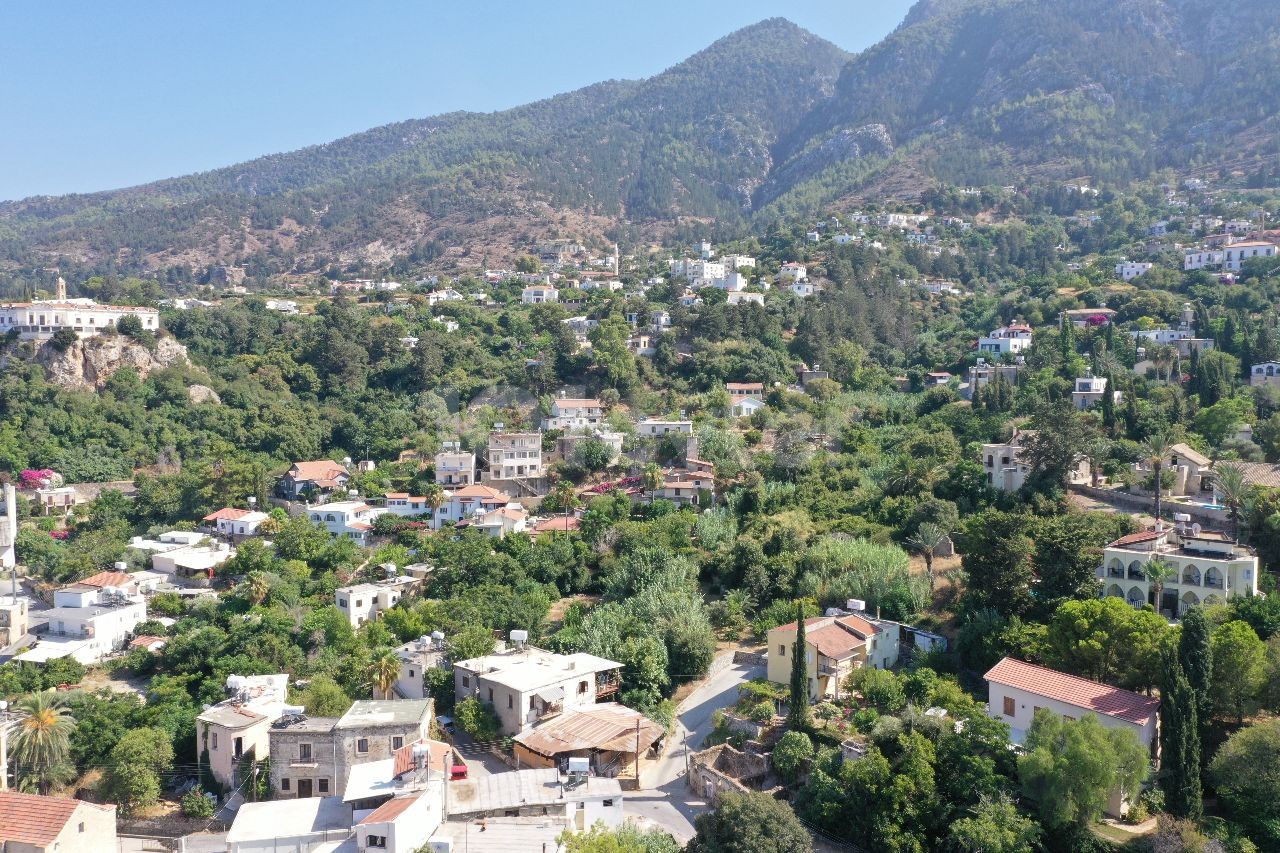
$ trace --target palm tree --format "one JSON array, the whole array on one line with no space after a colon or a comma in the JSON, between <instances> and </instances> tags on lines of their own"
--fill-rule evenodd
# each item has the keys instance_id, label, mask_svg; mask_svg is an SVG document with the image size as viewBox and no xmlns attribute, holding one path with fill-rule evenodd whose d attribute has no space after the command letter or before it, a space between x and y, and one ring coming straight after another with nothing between
<instances>
[{"instance_id":1,"label":"palm tree","mask_svg":"<svg viewBox=\"0 0 1280 853\"><path fill-rule=\"evenodd\" d=\"M1152 585L1156 612L1159 613L1161 609L1161 597L1165 584L1177 578L1177 572L1174 567L1160 558L1155 556L1143 568L1148 582Z\"/></svg>"},{"instance_id":2,"label":"palm tree","mask_svg":"<svg viewBox=\"0 0 1280 853\"><path fill-rule=\"evenodd\" d=\"M371 662L369 667L376 698L388 699L391 695L392 687L399 678L400 666L400 660L394 651L387 649L376 655Z\"/></svg>"},{"instance_id":3,"label":"palm tree","mask_svg":"<svg viewBox=\"0 0 1280 853\"><path fill-rule=\"evenodd\" d=\"M260 571L253 571L248 574L243 586L245 596L254 607L263 603L270 593L270 584L265 574Z\"/></svg>"},{"instance_id":4,"label":"palm tree","mask_svg":"<svg viewBox=\"0 0 1280 853\"><path fill-rule=\"evenodd\" d=\"M1233 539L1239 541L1239 511L1245 500L1249 488L1244 467L1237 462L1225 462L1214 466L1213 473L1215 489L1229 510L1232 523Z\"/></svg>"},{"instance_id":5,"label":"palm tree","mask_svg":"<svg viewBox=\"0 0 1280 853\"><path fill-rule=\"evenodd\" d=\"M436 483L431 483L424 488L423 493L426 505L431 508L433 519L439 509L445 503L445 491L442 486Z\"/></svg>"},{"instance_id":6,"label":"palm tree","mask_svg":"<svg viewBox=\"0 0 1280 853\"><path fill-rule=\"evenodd\" d=\"M1154 433L1144 441L1143 452L1146 461L1153 470L1155 499L1155 512L1157 531L1162 527L1162 474L1173 443L1166 433Z\"/></svg>"},{"instance_id":7,"label":"palm tree","mask_svg":"<svg viewBox=\"0 0 1280 853\"><path fill-rule=\"evenodd\" d=\"M652 503L654 493L663 487L664 481L662 470L657 464L652 462L647 464L644 468L642 477L644 489L649 493L650 499Z\"/></svg>"},{"instance_id":8,"label":"palm tree","mask_svg":"<svg viewBox=\"0 0 1280 853\"><path fill-rule=\"evenodd\" d=\"M1089 463L1091 486L1097 489L1099 478L1100 467L1099 462L1107 457L1111 450L1111 442L1104 438L1099 438L1090 442L1085 448L1085 455Z\"/></svg>"},{"instance_id":9,"label":"palm tree","mask_svg":"<svg viewBox=\"0 0 1280 853\"><path fill-rule=\"evenodd\" d=\"M914 534L908 538L907 543L912 549L920 553L925 562L931 597L934 592L935 586L934 558L936 549L943 544L949 534L938 524L930 522L925 522L920 525Z\"/></svg>"},{"instance_id":10,"label":"palm tree","mask_svg":"<svg viewBox=\"0 0 1280 853\"><path fill-rule=\"evenodd\" d=\"M54 785L67 782L76 775L70 760L70 735L76 724L72 716L61 709L62 697L54 693L37 693L25 697L15 704L15 711L26 716L20 720L12 737L11 757L20 786L33 786L42 794L47 794Z\"/></svg>"}]
</instances>

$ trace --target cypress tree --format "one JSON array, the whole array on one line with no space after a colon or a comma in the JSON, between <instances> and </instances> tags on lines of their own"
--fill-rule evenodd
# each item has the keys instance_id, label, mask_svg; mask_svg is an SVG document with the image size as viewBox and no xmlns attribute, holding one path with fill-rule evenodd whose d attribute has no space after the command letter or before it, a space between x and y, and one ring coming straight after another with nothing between
<instances>
[{"instance_id":1,"label":"cypress tree","mask_svg":"<svg viewBox=\"0 0 1280 853\"><path fill-rule=\"evenodd\" d=\"M790 708L788 722L792 730L803 731L810 727L811 720L808 683L806 629L803 605L797 601L796 608L796 638L793 647L790 686Z\"/></svg>"},{"instance_id":2,"label":"cypress tree","mask_svg":"<svg viewBox=\"0 0 1280 853\"><path fill-rule=\"evenodd\" d=\"M1184 672L1193 694L1202 735L1211 718L1213 700L1210 692L1213 668L1210 626L1202 607L1192 607L1183 615L1178 650L1180 669Z\"/></svg>"},{"instance_id":3,"label":"cypress tree","mask_svg":"<svg viewBox=\"0 0 1280 853\"><path fill-rule=\"evenodd\" d=\"M1101 411L1103 423L1108 431L1113 431L1116 423L1116 416L1114 399L1115 389L1114 377L1109 374L1106 377L1106 390L1102 397L1101 404Z\"/></svg>"},{"instance_id":4,"label":"cypress tree","mask_svg":"<svg viewBox=\"0 0 1280 853\"><path fill-rule=\"evenodd\" d=\"M1166 655L1161 708L1161 757L1164 770L1162 782L1166 797L1165 805L1170 813L1179 817L1198 821L1203 815L1200 770L1200 739L1195 694L1176 656Z\"/></svg>"}]
</instances>

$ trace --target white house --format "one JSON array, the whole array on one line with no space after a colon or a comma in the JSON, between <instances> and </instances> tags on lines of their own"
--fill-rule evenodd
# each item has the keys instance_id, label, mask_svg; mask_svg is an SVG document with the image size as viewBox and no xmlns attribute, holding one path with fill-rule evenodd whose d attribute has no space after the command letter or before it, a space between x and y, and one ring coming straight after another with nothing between
<instances>
[{"instance_id":1,"label":"white house","mask_svg":"<svg viewBox=\"0 0 1280 853\"><path fill-rule=\"evenodd\" d=\"M505 480L527 478L541 478L545 474L542 453L542 433L538 431L525 432L496 432L490 434L488 444L488 468L486 480L498 479ZM571 416L569 406L563 410L566 417L582 415L580 410L574 410Z\"/></svg>"},{"instance_id":2,"label":"white house","mask_svg":"<svg viewBox=\"0 0 1280 853\"><path fill-rule=\"evenodd\" d=\"M1075 719L1093 713L1104 727L1133 731L1143 745L1152 750L1157 735L1159 700L1154 698L1014 659L1005 657L983 676L988 685L987 716L1010 725L1012 742L1022 744L1030 727L1035 710L1045 708L1064 718Z\"/></svg>"},{"instance_id":3,"label":"white house","mask_svg":"<svg viewBox=\"0 0 1280 853\"><path fill-rule=\"evenodd\" d=\"M764 304L764 294L753 292L739 292L728 292L726 303L731 306L735 306L747 303L752 303L763 306Z\"/></svg>"},{"instance_id":4,"label":"white house","mask_svg":"<svg viewBox=\"0 0 1280 853\"><path fill-rule=\"evenodd\" d=\"M1125 261L1116 265L1115 270L1115 275L1127 282L1143 275L1155 266L1148 262L1131 262Z\"/></svg>"},{"instance_id":5,"label":"white house","mask_svg":"<svg viewBox=\"0 0 1280 853\"><path fill-rule=\"evenodd\" d=\"M559 302L559 291L554 286L547 284L536 284L523 288L521 295L521 301L525 304L537 304Z\"/></svg>"},{"instance_id":6,"label":"white house","mask_svg":"<svg viewBox=\"0 0 1280 853\"><path fill-rule=\"evenodd\" d=\"M693 422L689 420L667 420L652 418L643 418L637 424L637 436L650 438L664 436L669 434L692 435L693 431Z\"/></svg>"},{"instance_id":7,"label":"white house","mask_svg":"<svg viewBox=\"0 0 1280 853\"><path fill-rule=\"evenodd\" d=\"M743 291L748 287L749 281L746 276L738 272L732 272L724 277L712 280L711 283L714 288L724 290L732 294Z\"/></svg>"},{"instance_id":8,"label":"white house","mask_svg":"<svg viewBox=\"0 0 1280 853\"><path fill-rule=\"evenodd\" d=\"M6 482L3 486L3 515L0 515L0 568L10 568L16 565L15 543L18 530L18 519L16 507L16 491L12 484Z\"/></svg>"},{"instance_id":9,"label":"white house","mask_svg":"<svg viewBox=\"0 0 1280 853\"><path fill-rule=\"evenodd\" d=\"M738 398L734 398L731 405L731 411L734 417L748 417L766 406L764 402L758 398L754 397L742 397Z\"/></svg>"},{"instance_id":10,"label":"white house","mask_svg":"<svg viewBox=\"0 0 1280 853\"><path fill-rule=\"evenodd\" d=\"M231 507L226 507L204 517L202 521L218 535L227 538L249 537L257 535L257 530L260 524L269 518L268 514L260 511L243 509Z\"/></svg>"},{"instance_id":11,"label":"white house","mask_svg":"<svg viewBox=\"0 0 1280 853\"><path fill-rule=\"evenodd\" d=\"M386 512L400 517L411 518L426 515L431 512L431 507L426 496L419 496L406 492L391 492L384 495Z\"/></svg>"},{"instance_id":12,"label":"white house","mask_svg":"<svg viewBox=\"0 0 1280 853\"><path fill-rule=\"evenodd\" d=\"M448 493L444 502L431 519L433 529L439 529L446 523L455 523L490 510L504 507L511 502L510 496L486 485L474 484Z\"/></svg>"},{"instance_id":13,"label":"white house","mask_svg":"<svg viewBox=\"0 0 1280 853\"><path fill-rule=\"evenodd\" d=\"M1020 490L1032 472L1032 466L1022 458L1023 442L1034 435L1036 431L1026 430L1016 430L1008 442L984 444L981 451L981 463L986 474L988 484L999 490L1011 492ZM1069 473L1068 478L1071 483L1088 483L1090 471L1087 461L1081 458Z\"/></svg>"},{"instance_id":14,"label":"white house","mask_svg":"<svg viewBox=\"0 0 1280 853\"><path fill-rule=\"evenodd\" d=\"M423 580L407 576L392 576L375 582L358 584L335 589L335 603L338 610L345 616L352 627L356 628L368 621L372 621L423 584Z\"/></svg>"},{"instance_id":15,"label":"white house","mask_svg":"<svg viewBox=\"0 0 1280 853\"><path fill-rule=\"evenodd\" d=\"M447 487L469 485L475 483L475 453L456 451L445 451L436 454L434 464L434 475L435 483Z\"/></svg>"},{"instance_id":16,"label":"white house","mask_svg":"<svg viewBox=\"0 0 1280 853\"><path fill-rule=\"evenodd\" d=\"M791 282L802 281L808 278L806 265L794 262L790 262L782 265L778 274L779 281L784 282Z\"/></svg>"},{"instance_id":17,"label":"white house","mask_svg":"<svg viewBox=\"0 0 1280 853\"><path fill-rule=\"evenodd\" d=\"M1225 259L1224 251L1217 250L1187 250L1184 256L1184 271L1196 270L1221 267Z\"/></svg>"},{"instance_id":18,"label":"white house","mask_svg":"<svg viewBox=\"0 0 1280 853\"><path fill-rule=\"evenodd\" d=\"M815 292L815 286L806 280L804 281L797 281L790 284L788 288L793 295L801 298L805 298L813 296Z\"/></svg>"},{"instance_id":19,"label":"white house","mask_svg":"<svg viewBox=\"0 0 1280 853\"><path fill-rule=\"evenodd\" d=\"M1245 262L1257 258L1267 258L1276 257L1278 249L1277 245L1267 241L1245 241L1227 246L1223 253L1223 269L1239 272Z\"/></svg>"},{"instance_id":20,"label":"white house","mask_svg":"<svg viewBox=\"0 0 1280 853\"><path fill-rule=\"evenodd\" d=\"M519 504L508 504L507 506L496 508L475 515L458 523L458 527L469 527L484 533L489 537L501 539L509 534L526 532L528 525L528 514Z\"/></svg>"},{"instance_id":21,"label":"white house","mask_svg":"<svg viewBox=\"0 0 1280 853\"><path fill-rule=\"evenodd\" d=\"M1072 395L1073 404L1076 409L1082 411L1096 405L1101 405L1107 392L1108 381L1106 377L1094 377L1091 371L1086 371L1086 375L1076 379ZM1123 392L1113 391L1111 400L1115 403L1119 403Z\"/></svg>"},{"instance_id":22,"label":"white house","mask_svg":"<svg viewBox=\"0 0 1280 853\"><path fill-rule=\"evenodd\" d=\"M1157 609L1162 613L1178 615L1193 606L1224 604L1228 598L1258 594L1259 559L1251 548L1235 544L1229 536L1216 532L1164 528L1127 535L1109 544L1103 551L1103 564L1096 572L1102 583L1102 596L1122 598L1135 607L1153 604L1154 586L1147 578L1145 566L1157 557L1174 570L1173 578L1162 584L1162 596Z\"/></svg>"},{"instance_id":23,"label":"white house","mask_svg":"<svg viewBox=\"0 0 1280 853\"><path fill-rule=\"evenodd\" d=\"M444 633L435 631L431 636L424 636L398 647L395 651L401 663L399 675L393 689L396 697L407 699L421 699L430 697L425 679L428 670L447 669L447 649Z\"/></svg>"},{"instance_id":24,"label":"white house","mask_svg":"<svg viewBox=\"0 0 1280 853\"><path fill-rule=\"evenodd\" d=\"M527 730L537 723L569 708L589 706L618 693L618 673L623 664L584 653L563 655L524 645L517 637L516 646L481 657L454 663L455 694L459 701L472 696L489 705L500 721L504 732L514 734Z\"/></svg>"},{"instance_id":25,"label":"white house","mask_svg":"<svg viewBox=\"0 0 1280 853\"><path fill-rule=\"evenodd\" d=\"M979 338L977 347L979 352L998 354L1018 354L1030 348L1033 342L1033 330L1025 324L1014 323L994 330L987 336Z\"/></svg>"},{"instance_id":26,"label":"white house","mask_svg":"<svg viewBox=\"0 0 1280 853\"><path fill-rule=\"evenodd\" d=\"M126 572L102 572L56 590L54 594L54 607L40 614L47 619L48 631L33 648L17 657L21 661L43 662L69 656L86 665L95 664L111 653L124 648L130 635L147 617L145 600L133 578Z\"/></svg>"},{"instance_id":27,"label":"white house","mask_svg":"<svg viewBox=\"0 0 1280 853\"><path fill-rule=\"evenodd\" d=\"M154 332L159 330L159 311L154 308L97 304L92 298L67 298L65 281L60 276L57 280L57 294L55 300L39 300L23 303L0 303L0 335L16 329L21 340L43 339L48 338L61 329L71 329L82 339L97 335L108 329L113 329L122 318L129 316L136 317L144 330Z\"/></svg>"},{"instance_id":28,"label":"white house","mask_svg":"<svg viewBox=\"0 0 1280 853\"><path fill-rule=\"evenodd\" d=\"M355 540L362 545L366 543L372 530L372 524L376 517L387 512L387 508L375 508L360 500L334 502L310 508L307 514L312 523L321 525L335 536L345 536Z\"/></svg>"},{"instance_id":29,"label":"white house","mask_svg":"<svg viewBox=\"0 0 1280 853\"><path fill-rule=\"evenodd\" d=\"M542 428L546 430L554 429L564 431L598 426L604 418L603 404L597 399L567 398L557 398L552 403L550 415L542 420Z\"/></svg>"},{"instance_id":30,"label":"white house","mask_svg":"<svg viewBox=\"0 0 1280 853\"><path fill-rule=\"evenodd\" d=\"M1265 362L1252 365L1250 372L1250 386L1275 385L1280 385L1280 362Z\"/></svg>"},{"instance_id":31,"label":"white house","mask_svg":"<svg viewBox=\"0 0 1280 853\"><path fill-rule=\"evenodd\" d=\"M732 254L734 255L725 255L722 259L727 269L731 271L745 269L752 269L756 268L756 259L751 256Z\"/></svg>"}]
</instances>

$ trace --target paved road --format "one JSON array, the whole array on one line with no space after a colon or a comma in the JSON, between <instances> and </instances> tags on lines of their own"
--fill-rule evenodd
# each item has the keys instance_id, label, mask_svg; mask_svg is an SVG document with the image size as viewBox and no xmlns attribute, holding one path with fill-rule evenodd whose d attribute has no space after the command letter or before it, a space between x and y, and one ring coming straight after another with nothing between
<instances>
[{"instance_id":1,"label":"paved road","mask_svg":"<svg viewBox=\"0 0 1280 853\"><path fill-rule=\"evenodd\" d=\"M689 755L700 750L702 742L713 729L712 719L715 711L735 703L741 683L764 675L764 667L730 664L692 692L678 707L676 728L664 756L644 770L642 780L645 786L642 790L626 795L625 810L627 814L663 828L683 843L694 837L693 819L708 807L707 803L690 791L686 783L685 774ZM721 653L732 657L733 651Z\"/></svg>"}]
</instances>

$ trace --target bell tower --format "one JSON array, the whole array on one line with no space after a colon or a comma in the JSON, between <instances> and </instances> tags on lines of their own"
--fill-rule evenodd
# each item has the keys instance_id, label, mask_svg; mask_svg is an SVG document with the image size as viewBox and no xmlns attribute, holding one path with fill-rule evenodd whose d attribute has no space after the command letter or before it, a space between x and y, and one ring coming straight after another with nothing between
<instances>
[{"instance_id":1,"label":"bell tower","mask_svg":"<svg viewBox=\"0 0 1280 853\"><path fill-rule=\"evenodd\" d=\"M62 303L66 302L67 296L66 283L64 277L58 276L56 284L56 301Z\"/></svg>"}]
</instances>

